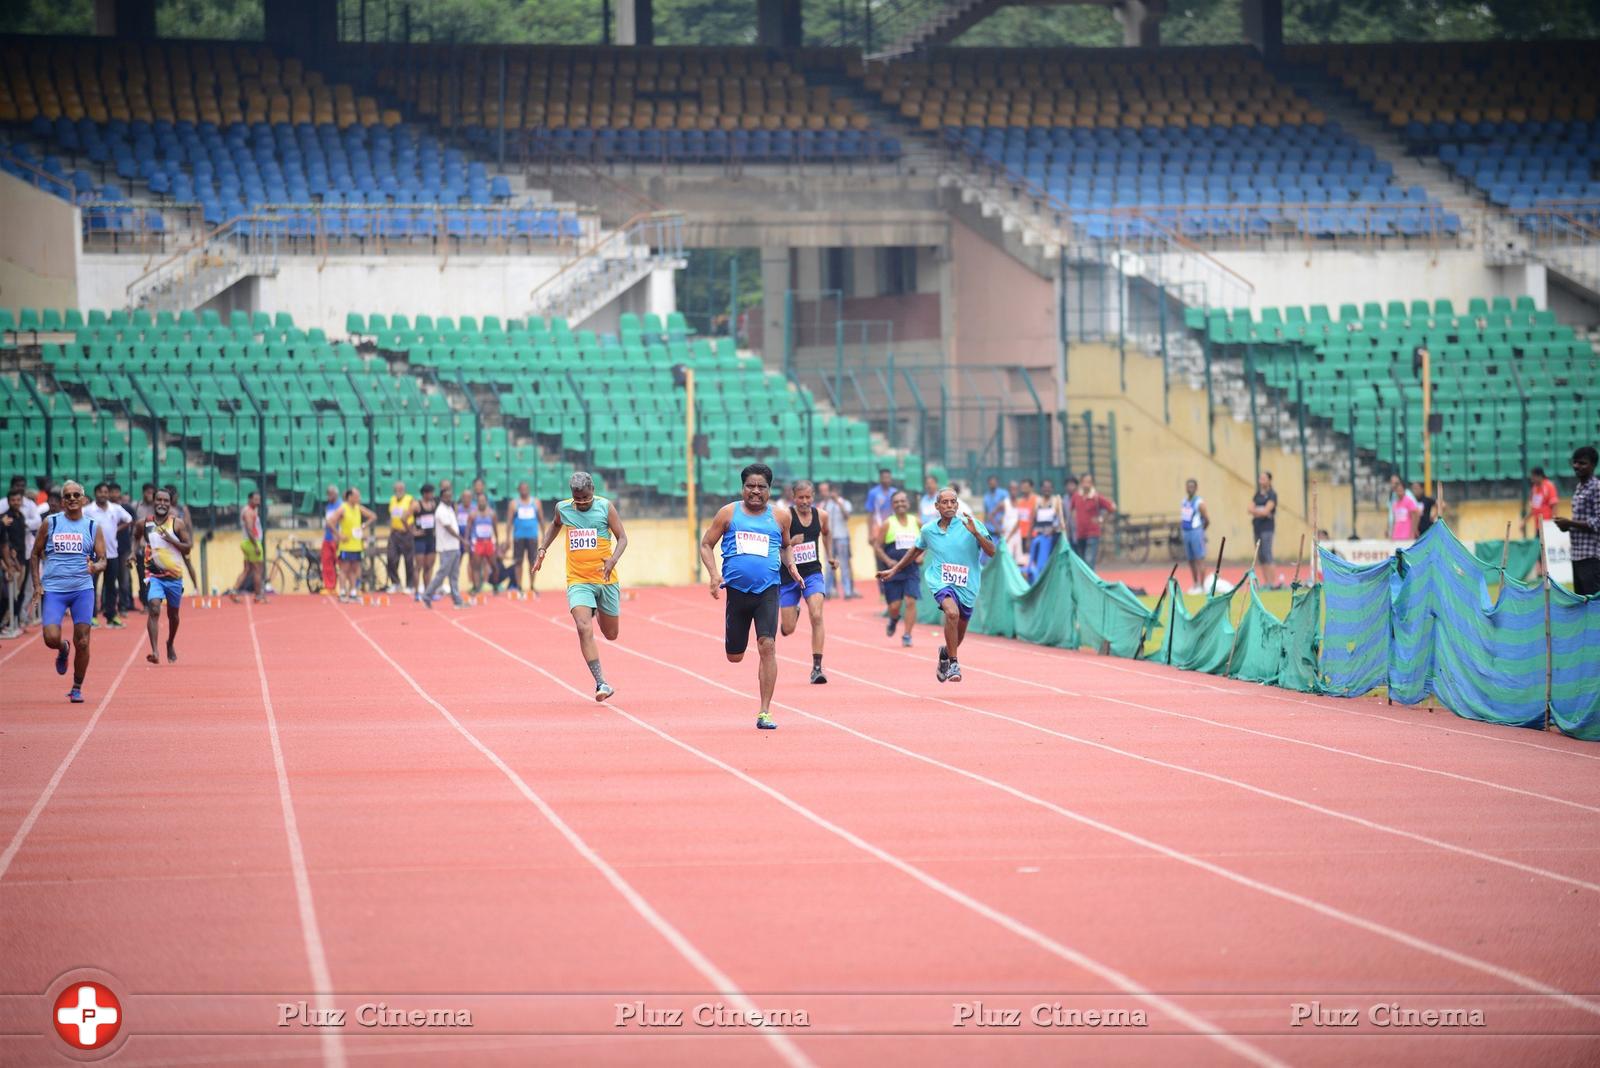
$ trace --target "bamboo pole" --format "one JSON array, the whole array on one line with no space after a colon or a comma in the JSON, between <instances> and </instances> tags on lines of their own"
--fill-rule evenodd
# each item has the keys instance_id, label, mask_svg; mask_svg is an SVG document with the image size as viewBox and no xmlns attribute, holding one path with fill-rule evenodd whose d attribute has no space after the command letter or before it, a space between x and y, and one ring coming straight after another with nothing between
<instances>
[{"instance_id":1,"label":"bamboo pole","mask_svg":"<svg viewBox=\"0 0 1600 1068\"><path fill-rule=\"evenodd\" d=\"M1306 537L1304 532L1302 532L1297 550L1296 562L1291 581L1291 591L1298 585L1298 581L1304 557L1306 541Z\"/></svg>"},{"instance_id":2,"label":"bamboo pole","mask_svg":"<svg viewBox=\"0 0 1600 1068\"><path fill-rule=\"evenodd\" d=\"M1162 604L1167 595L1180 564L1175 563L1165 583L1150 616L1151 620L1158 619ZM1140 640L1135 655L1135 659L1142 659L1147 638L1147 626L1142 624ZM1167 632L1168 648L1168 662L1170 665L1170 637L1171 633L1170 626ZM1172 603L1176 604L1176 597Z\"/></svg>"},{"instance_id":3,"label":"bamboo pole","mask_svg":"<svg viewBox=\"0 0 1600 1068\"><path fill-rule=\"evenodd\" d=\"M1226 538L1225 536L1220 539L1218 554L1211 586L1210 596L1215 596L1226 543Z\"/></svg>"},{"instance_id":4,"label":"bamboo pole","mask_svg":"<svg viewBox=\"0 0 1600 1068\"><path fill-rule=\"evenodd\" d=\"M1255 584L1255 568L1259 553L1259 547L1260 543L1258 538L1255 544L1250 570L1246 574L1246 585L1252 592ZM1241 626L1236 626L1230 646L1230 650L1224 672L1224 677L1231 677L1231 666L1235 653ZM1246 614L1250 609L1250 605L1247 601ZM1243 616L1242 614L1240 622L1242 624Z\"/></svg>"}]
</instances>

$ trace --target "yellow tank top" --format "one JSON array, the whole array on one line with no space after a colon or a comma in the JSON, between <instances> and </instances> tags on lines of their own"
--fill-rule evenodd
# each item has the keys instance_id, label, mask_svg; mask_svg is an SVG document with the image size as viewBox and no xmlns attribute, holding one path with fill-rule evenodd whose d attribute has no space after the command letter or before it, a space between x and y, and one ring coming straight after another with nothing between
<instances>
[{"instance_id":1,"label":"yellow tank top","mask_svg":"<svg viewBox=\"0 0 1600 1068\"><path fill-rule=\"evenodd\" d=\"M342 506L338 524L339 534L338 551L343 552L359 552L363 551L364 532L362 528L362 515L359 507L347 504Z\"/></svg>"},{"instance_id":2,"label":"yellow tank top","mask_svg":"<svg viewBox=\"0 0 1600 1068\"><path fill-rule=\"evenodd\" d=\"M391 529L395 531L405 531L412 528L415 518L412 513L412 509L415 502L411 495L407 494L400 497L390 497L389 508Z\"/></svg>"}]
</instances>

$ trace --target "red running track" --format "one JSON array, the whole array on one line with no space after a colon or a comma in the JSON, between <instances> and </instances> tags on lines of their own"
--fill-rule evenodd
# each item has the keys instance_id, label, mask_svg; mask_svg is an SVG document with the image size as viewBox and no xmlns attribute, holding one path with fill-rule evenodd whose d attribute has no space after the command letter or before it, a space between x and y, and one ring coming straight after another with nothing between
<instances>
[{"instance_id":1,"label":"red running track","mask_svg":"<svg viewBox=\"0 0 1600 1068\"><path fill-rule=\"evenodd\" d=\"M809 686L807 629L781 643L776 733L753 729L755 665L722 659L720 604L691 589L644 591L625 604L622 640L601 650L617 699L597 706L561 600L496 601L467 612L283 598L266 607L188 608L177 665L146 665L142 631L97 631L86 705L72 706L38 642L0 662L0 1064L62 1062L44 993L73 968L103 971L126 1010L114 1064L609 1063L848 1065L890 1063L1322 1064L1423 1062L1592 1064L1599 1058L1600 750L1572 740L1369 703L1312 698L1135 663L974 636L962 654L965 683L935 683L931 627L905 652L869 602L829 603L828 686ZM361 1005L445 1012L428 1026L363 1026Z\"/></svg>"}]
</instances>

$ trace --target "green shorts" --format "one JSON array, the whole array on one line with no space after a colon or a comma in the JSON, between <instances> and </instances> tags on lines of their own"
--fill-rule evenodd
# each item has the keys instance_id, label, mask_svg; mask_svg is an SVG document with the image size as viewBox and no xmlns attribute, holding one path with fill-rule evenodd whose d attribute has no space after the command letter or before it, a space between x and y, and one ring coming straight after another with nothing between
<instances>
[{"instance_id":1,"label":"green shorts","mask_svg":"<svg viewBox=\"0 0 1600 1068\"><path fill-rule=\"evenodd\" d=\"M620 584L578 583L567 586L567 597L569 608L580 606L588 607L608 616L620 616Z\"/></svg>"},{"instance_id":2,"label":"green shorts","mask_svg":"<svg viewBox=\"0 0 1600 1068\"><path fill-rule=\"evenodd\" d=\"M253 540L242 540L241 545L241 553L244 561L248 563L257 563L263 561L263 546L261 542Z\"/></svg>"}]
</instances>

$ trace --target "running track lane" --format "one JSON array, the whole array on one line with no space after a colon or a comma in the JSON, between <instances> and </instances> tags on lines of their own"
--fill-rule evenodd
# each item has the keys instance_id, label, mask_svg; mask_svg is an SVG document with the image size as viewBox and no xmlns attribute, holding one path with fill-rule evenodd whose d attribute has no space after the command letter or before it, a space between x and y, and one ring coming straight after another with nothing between
<instances>
[{"instance_id":1,"label":"running track lane","mask_svg":"<svg viewBox=\"0 0 1600 1068\"><path fill-rule=\"evenodd\" d=\"M794 657L794 667L802 669L800 672L789 668L791 680L797 676L803 677L803 669L805 660L803 652ZM1481 939L1482 932L1481 925L1475 923L1467 933L1469 946ZM942 736L945 732L944 725L941 721L937 726L936 730L930 731L926 729L928 725L924 724L918 727L918 731L924 734L930 733ZM802 692L808 691L813 694L827 692L831 702L836 696L836 692L828 692L835 690L831 685L828 691L821 691L801 685L797 689ZM736 686L742 690L748 688L750 680L746 678L736 680ZM830 651L830 663L837 669L839 665L839 659L836 653ZM678 594L678 600L685 600L694 597L693 593L687 594ZM1282 844L1281 840L1274 842L1276 852L1285 852L1281 849ZM938 692L935 687L937 685L932 683L930 678L929 683L930 684L927 688L930 693L934 692ZM1487 906L1492 910L1496 906L1496 902L1490 901ZM1452 886L1450 889L1451 894L1459 893L1458 889ZM1419 911L1425 911L1429 904L1424 902ZM944 692L956 692L959 688L951 687ZM972 689L971 685L961 688L970 693ZM788 693L795 694L796 688L791 687ZM706 607L714 609L709 603L701 602L706 604ZM1388 896L1392 899L1393 893L1391 889ZM1475 981L1482 978L1480 975L1474 977ZM1559 956L1566 956L1571 955L1568 953L1563 953ZM879 640L881 641L881 629L877 632L880 636ZM1296 851L1291 849L1288 852L1294 853ZM803 634L800 641L804 641ZM1579 960L1583 956L1579 953ZM805 647L801 645L801 651ZM1092 794L1095 791L1087 791ZM1348 874L1344 877L1348 880ZM1300 852L1305 852L1305 850L1300 850ZM881 669L881 660L879 664ZM738 671L733 673L737 675ZM916 744L913 742L907 744ZM797 696L795 699L800 700ZM1469 986L1468 989L1474 988ZM931 674L931 670L927 673ZM1388 862L1392 865L1392 861ZM680 661L683 658L679 657ZM880 717L873 717L876 719Z\"/></svg>"},{"instance_id":2,"label":"running track lane","mask_svg":"<svg viewBox=\"0 0 1600 1068\"><path fill-rule=\"evenodd\" d=\"M792 716L779 715L785 727L776 735L758 735L748 724L750 701L743 696L737 697L700 684L690 683L670 693L660 693L666 688L678 685L679 676L666 667L639 660L634 671L624 672L625 661L633 659L621 654L621 650L610 646L605 654L611 673L622 688L621 698L626 706L653 719L658 713L631 700L638 695L659 695L659 703L666 707L659 712L660 716L676 716L697 702L705 720L706 749L712 748L713 743L757 741L749 752L770 758L775 752L782 755L775 773L801 773L820 784L830 784L847 793L861 788L851 776L839 777L838 770L848 765L852 772L864 772L859 778L873 777L880 789L867 800L884 810L869 814L874 822L874 837L878 823L884 823L890 810L897 805L903 805L910 795L921 805L913 804L897 814L898 818L890 827L891 832L908 836L920 851L917 855L905 854L908 858L934 870L933 864L946 864L962 874L978 869L980 878L984 867L994 867L995 847L1002 846L1016 850L1016 856L1005 860L1014 866L1019 859L1040 856L1040 842L1050 843L1063 837L1058 831L1047 830L1040 834L1013 834L1003 826L997 831L960 824L951 824L941 806L947 803L941 795L935 795L929 801L928 793L913 776L909 779L897 768L902 758L883 759L880 752L869 761L847 748L834 752L817 747L815 739L808 741L803 737L790 742L796 735L811 729L807 723ZM297 748L303 744L313 757L321 751L323 738L316 732L328 730L324 724L328 716L328 702L288 691L311 691L326 686L327 681L339 679L346 673L361 678L364 692L378 681L378 669L366 662L359 661L351 655L360 643L341 644L329 643L328 639L333 633L331 613L338 611L324 602L290 602L285 608L300 608L299 614L286 614L277 621L293 623L295 631L316 633L323 647L310 642L302 655L292 655L290 664L284 667L273 649L274 628L266 622L267 613L262 613L263 625L260 630L264 644L269 672L274 678L274 696L282 728L285 753L292 777L296 777L295 794L297 800L302 798L305 784L299 777ZM533 735L524 744L536 747L543 739L541 730L526 726L531 715L541 727L550 719L560 723L563 716L581 714L594 719L594 728L573 741L580 749L586 746L602 748L620 745L625 749L639 741L632 736L641 731L636 727L626 727L612 714L604 714L587 701L572 699L570 694L551 691L548 679L523 669L509 667L516 661L509 661L478 643L479 652L451 647L443 690L461 691L476 700L482 700L482 714L492 719L518 721L519 729L505 723L505 729ZM707 666L708 651L721 656L715 641L684 636L663 627L649 627L642 618L652 608L670 609L671 603L666 598L653 605L648 602L655 594L645 594L646 604L629 604L629 614L624 626L624 642L665 660L693 663L696 670L709 672L725 671L727 680L745 695L753 683L753 661L732 669L723 665ZM577 657L569 623L562 619L560 629L551 629L548 636L537 632L526 615L519 617L507 613L505 606L496 606L485 611L465 614L453 618L466 620L471 627L492 629L497 637L509 641L511 636L529 638L531 647L518 655L547 667L551 672L582 685L586 676ZM1191 1040L1157 1040L1138 1038L1130 1040L1112 1040L1091 1046L1082 1039L1065 1040L1071 1044L1061 1045L1054 1039L1021 1040L1027 1045L1012 1044L1000 1047L1008 1051L1011 1057L1033 1057L1053 1061L1059 1060L1061 1050L1083 1053L1093 1050L1092 1060L1106 1059L1100 1054L1138 1050L1138 1056L1150 1058L1161 1056L1164 1047L1190 1059L1195 1051L1203 1048ZM326 875L321 875L315 859L318 847L314 844L320 836L331 836L333 831L348 830L354 823L367 830L379 817L362 815L358 821L338 812L314 819L301 804L301 831L307 842L307 854L313 858L312 882L317 891L320 914L330 951L331 969L336 980L340 980L341 970L338 953L334 951L335 925L329 920L328 909L322 899L324 883L343 878L336 867ZM780 699L788 697L802 704L812 703L814 694L826 694L830 703L845 706L845 712L861 716L864 730L877 730L884 718L880 710L897 703L876 690L861 694L846 693L840 681L824 690L794 685L801 672L786 664L784 676L780 681ZM790 956L799 961L809 961L809 954L831 952L837 957L842 951L835 945L813 950L808 947L805 933L784 927L771 931L776 924L768 915L767 921L756 925L757 935L767 935L758 945L769 951L764 964L766 968L781 975L789 972ZM858 1060L867 1055L876 1057L902 1055L910 1048L905 1040L883 1041L853 1039L843 1042L832 1040L802 1039L802 1043L817 1059L828 1063ZM630 810L628 818L637 818L638 811L660 806L675 811L679 806L676 789L665 795L660 794L656 763L645 762L643 774L630 778L617 801ZM1372 1051L1371 1040L1347 1040L1342 1043L1336 1040L1319 1039L1313 1044L1302 1040L1255 1040L1259 1044L1277 1043L1271 1047L1297 1063L1310 1059L1346 1060L1358 1050ZM951 758L952 763L976 759L995 766L993 774L1003 779L1010 779L1009 769L1015 761L1014 751L1019 745L1011 740L989 738L983 732L975 732L972 743L964 747L959 759ZM851 873L853 869L864 867L858 859L854 865L825 880L821 893L837 908L837 900L853 902L881 894L879 886L884 880L883 872L866 884L869 888L864 894L855 884L862 878ZM879 956L892 956L900 947L893 945L883 946L881 942L869 941L856 948L856 959L850 963L860 965L864 962L876 965L883 974L863 972L864 977L858 985L883 989L884 985L874 987L874 980L897 975L889 965L880 961ZM1137 850L1123 850L1121 856L1111 857L1116 863L1096 867L1096 879L1117 880L1123 893L1136 892L1144 895L1144 905L1162 905L1166 887L1142 888L1129 881L1122 881L1119 865ZM403 1049L422 1059L431 1057L436 1061L459 1048L468 1048L486 1054L492 1052L476 1041L469 1047L459 1047L447 1042L423 1046L421 1038L397 1044L384 1043L385 1058L390 1051L397 1053ZM942 926L932 936L936 948L949 948L952 952L934 963L939 972L924 971L916 976L919 981L943 975L962 975L960 960L951 960L963 951L960 938L947 938ZM423 617L420 610L408 616L412 606L406 605L390 613L379 610L352 610L351 615L362 622L371 621L374 626L402 625L412 626ZM424 659L439 637L431 633L425 637L415 634L400 638L392 645L395 658L410 667L413 658ZM1497 1059L1514 1058L1534 1053L1535 1047L1524 1041L1498 1040L1477 1043L1472 1047L1475 1051L1494 1052ZM639 848L636 843L642 832L616 826L619 818L615 813L618 803L611 804L612 813L608 816L598 801L593 804L599 824L611 827L622 848ZM746 797L755 796L755 804L746 799L737 818L766 826L773 822L770 800L746 793ZM1231 987L1225 982L1219 985L1224 989L1238 989L1255 986L1248 971L1241 969L1239 961L1224 958L1211 962L1212 970L1241 980ZM1558 1062L1564 1058L1576 1064L1581 1058L1572 1057L1573 1042L1548 1041L1538 1044L1537 1051L1545 1062ZM915 1045L919 1053L949 1053L954 1046L957 1055L972 1056L972 1051L979 1049L964 1039L956 1043L948 1041L922 1042ZM836 633L843 637L882 642L881 621L875 622L858 631L846 623L835 622ZM1113 940L1111 948L1119 953L1136 951L1138 947L1128 944L1151 938L1149 933L1136 926L1130 930L1122 930L1120 940ZM768 881L760 891L763 900L770 900L768 886L774 882L781 888L792 878L791 869L799 865L788 856L782 856L777 866L779 877ZM311 705L308 713L316 718L316 725L303 735L297 735L297 729L291 721L293 710L303 703ZM577 1046L540 1047L547 1051L572 1049L584 1059L591 1059L599 1051L617 1049L614 1045L596 1046L580 1041ZM369 943L368 952L378 973L382 974L383 962L381 951L370 948L376 943L372 930L380 929L369 924L366 930L352 935L352 939L359 939L364 934ZM341 758L328 774L345 777L347 786L360 784L365 773L356 774L344 765L350 762ZM918 691L918 698L947 693L958 688L939 688L928 678L925 683L907 684L909 689ZM695 600L697 611L710 613L709 624L714 631L720 620L716 608L700 592ZM473 688L485 672L495 676L498 692L488 691L480 699ZM714 916L705 922L711 925L710 933L705 936L707 949L711 948L714 940L723 936L721 932L725 917ZM1269 805L1244 797L1224 802L1224 807L1252 807L1265 813ZM886 661L877 650L863 649L859 653L881 674ZM612 775L608 752L591 757L601 776ZM670 827L659 847L674 852L682 836L680 831L675 838ZM1090 911L1079 928L1072 931L1074 937L1098 923L1106 923ZM1170 720L1169 729L1192 732L1199 729L1192 721ZM278 853L282 853L283 830L280 818L273 830L273 837ZM913 738L905 743L908 748L914 748L925 742L928 731L912 732ZM837 654L848 646L841 641L838 649L830 645L830 664L844 667ZM560 776L565 766L570 773L573 762L564 758L551 767L551 774ZM970 679L962 691L962 696L977 702L975 681ZM1239 743L1235 740L1231 746L1206 745L1205 754L1209 757L1225 749L1237 748ZM1039 973L1014 967L1005 970L1007 978ZM506 877L498 871L491 869L479 875L484 879L504 881ZM1038 703L1040 699L1036 691L1032 697L1024 698L1019 694L1009 695L1008 704L1023 700ZM805 638L803 632L794 643L785 647L803 654ZM912 900L905 907L915 913L926 913L927 906ZM1395 1054L1405 1047L1391 1044L1393 1040L1386 1040L1381 1049ZM854 824L858 813L850 812L838 818L841 824ZM746 762L743 766L753 775L766 774L767 768L751 766ZM1049 989L1081 988L1081 984L1051 983ZM477 974L484 958L467 963L471 974ZM1315 759L1325 762L1334 760L1334 755L1318 750L1306 750L1322 754ZM353 1055L369 1048L375 1052L379 1047L363 1041ZM719 1050L733 1048L720 1039L708 1048ZM1228 1025L1248 1029L1250 1021L1230 1020ZM1093 854L1080 854L1069 859L1099 861ZM801 797L799 787L784 783L784 790ZM689 880L704 893L707 883L697 878ZM781 738L786 748L775 751L770 743ZM419 744L417 748L433 757L433 746ZM1263 820L1263 825L1280 824L1281 816ZM100 647L100 670L106 665L105 648ZM1465 1047L1455 1043L1451 1048L1457 1058ZM819 809L824 808L821 803L805 796L806 801ZM712 818L728 819L722 806L712 806L723 813ZM997 960L1004 960L1006 950L996 949ZM45 671L50 682L57 680L45 664ZM507 687L513 688L514 695L509 701L505 695ZM276 809L276 797L269 791L271 808ZM630 945L630 952L637 952L633 947L642 939L635 937ZM58 694L49 699L65 708ZM782 984L781 989L795 989L797 983ZM340 982L340 989L353 990L349 983ZM293 909L292 895L288 895L286 908ZM631 877L633 873L629 864L621 869ZM813 891L813 883L805 882L802 889ZM1458 783L1447 781L1446 788L1457 789ZM227 695L229 689L218 689L216 696ZM1181 824L1180 813L1168 822ZM738 969L730 968L735 978L742 979ZM409 815L402 809L395 819L402 819ZM756 969L764 965L761 959L751 963ZM1002 821L1012 818L1007 812L1000 812ZM240 614L224 620L231 622L243 618ZM290 942L299 937L296 931L288 935ZM391 648L390 640L384 635L384 647ZM488 959L493 961L495 948L491 946ZM1578 1048L1592 1053L1592 1044ZM803 768L791 769L798 758ZM405 970L402 963L395 966L396 973ZM1168 968L1157 979L1173 974ZM1336 765L1331 771L1335 776L1342 770ZM789 836L789 842L800 838L799 833ZM448 635L454 628L439 626ZM286 681L278 677L281 672L290 676ZM918 670L931 674L923 664ZM982 719L969 713L962 713L976 720ZM584 771L591 771L590 765L581 765ZM321 776L320 772L311 779L315 783ZM813 829L807 824L805 831L810 835ZM192 655L186 653L186 661L192 662ZM453 707L454 697L445 697ZM1058 745L1057 740L1049 740L1048 745ZM969 669L975 658L968 656ZM826 711L831 715L837 712L831 707ZM820 752L826 759L814 759ZM286 873L282 881L286 887L288 882ZM1122 964L1121 960L1113 959L1112 964ZM744 947L735 946L732 951L737 952ZM280 606L275 605L268 612L276 611ZM347 835L347 840L353 837L359 841L359 836ZM1185 954L1174 952L1180 960ZM456 804L456 799L447 799L450 804ZM280 951L282 946L273 946L274 951ZM694 729L703 729L697 721ZM816 785L807 785L806 789L815 789ZM830 733L837 733L831 728L824 728ZM658 818L652 815L644 818L652 820ZM483 1057L475 1056L474 1061L481 1061ZM678 871L680 881L685 872ZM1263 744L1252 740L1249 745ZM863 677L873 673L864 670ZM1241 902L1236 902L1231 908L1237 908ZM673 734L681 734L674 726ZM755 989L746 982L746 989ZM667 753L676 752L668 746ZM955 860L941 859L947 857L959 858ZM1207 1008L1216 1003L1208 1001ZM437 717L437 709L430 712ZM670 1044L661 1048L675 1048ZM915 963L920 958L909 958ZM447 612L442 618L451 618ZM738 725L729 729L729 723ZM868 743L859 743L864 749ZM723 902L723 911L729 907ZM923 660L929 659L924 651ZM528 989L525 985L515 989ZM691 931L698 939L700 934ZM1165 1059L1171 1059L1170 1051ZM259 719L259 704L256 713Z\"/></svg>"},{"instance_id":3,"label":"running track lane","mask_svg":"<svg viewBox=\"0 0 1600 1068\"><path fill-rule=\"evenodd\" d=\"M196 625L201 612L190 607L179 635L180 664L149 666L144 627L95 631L85 706L71 706L60 698L66 681L55 675L44 652L5 667L8 701L6 754L37 749L41 761L3 759L7 795L33 793L37 819L22 837L8 799L4 828L16 847L9 864L0 864L0 994L29 996L9 1009L4 1031L19 1030L14 1013L23 1005L38 1013L37 998L58 975L74 967L93 967L112 973L124 993L304 989L308 983L265 729L246 628ZM210 1040L209 1049L222 1058L291 1051L317 1053L317 1038L286 1042L255 1038ZM49 1038L0 1038L0 1063L48 1063L58 1056ZM123 1063L178 1054L193 1044L133 1035L117 1057ZM40 763L54 763L60 775L53 792L40 782ZM58 755L63 727L83 740L79 750ZM28 1020L34 1030L49 1017Z\"/></svg>"},{"instance_id":4,"label":"running track lane","mask_svg":"<svg viewBox=\"0 0 1600 1068\"><path fill-rule=\"evenodd\" d=\"M628 708L648 715L684 703L670 690L624 700L617 708L596 706L586 693L555 690L530 659L521 669L488 666L476 681L449 674L430 681L425 663L415 674L427 689L436 680L473 733L544 792L551 804L634 881L638 888L746 989L772 991L778 1008L816 992L1000 989L1109 989L1104 975L1087 975L1060 954L1025 938L999 937L992 920L873 863L863 863L861 853L784 809L776 809L746 784L626 722ZM1218 1036L1205 1039L1157 1039L1141 1054L1124 1038L1082 1040L1074 1048L1100 1060L1152 1055L1167 1047L1192 1059L1215 1060L1229 1047L1248 1056L1250 1048ZM527 716L565 705L605 732L606 745L563 744L563 735L529 731ZM485 647L439 613L424 620L445 630L424 639L450 663L481 662ZM533 653L552 670L570 671L576 647L569 625L563 641L540 640ZM820 1041L827 1058L863 1063L872 1055L851 1053L858 1039L796 1038L809 1054ZM387 616L366 627L387 648L404 639L406 664L418 636ZM740 764L783 757L753 728L739 736L746 746ZM981 1054L979 1046L1004 1039L968 1039L939 1049L956 1063ZM625 664L617 664L618 680L641 696L648 693ZM699 712L701 731L721 734L722 717ZM498 696L476 712L471 700L475 684ZM893 1005L861 1025L891 1026L896 1019ZM948 1002L937 1017L915 1014L907 1023L943 1025ZM532 637L516 617L503 617L518 637ZM508 708L503 698L508 686L520 699ZM952 972L952 957L961 959L965 971Z\"/></svg>"}]
</instances>

